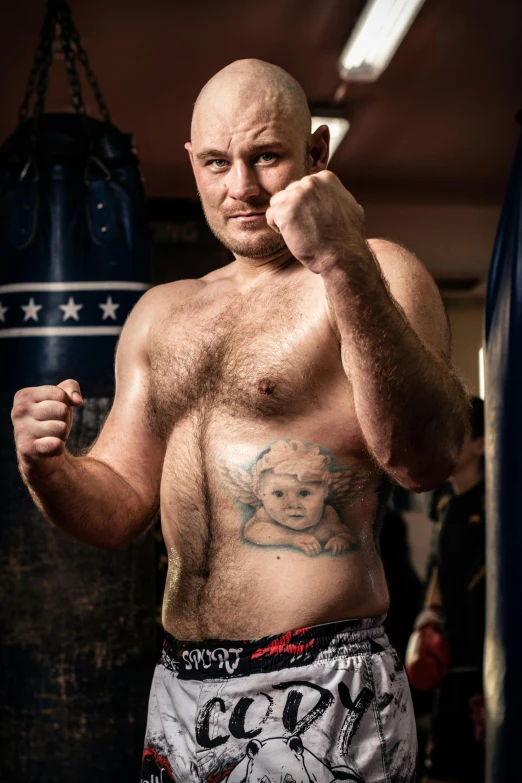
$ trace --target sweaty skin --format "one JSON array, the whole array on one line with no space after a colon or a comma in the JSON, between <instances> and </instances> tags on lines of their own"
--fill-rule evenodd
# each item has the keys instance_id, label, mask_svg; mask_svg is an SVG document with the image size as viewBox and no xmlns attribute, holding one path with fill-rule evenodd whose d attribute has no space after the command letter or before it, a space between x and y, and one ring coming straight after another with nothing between
<instances>
[{"instance_id":1,"label":"sweaty skin","mask_svg":"<svg viewBox=\"0 0 522 783\"><path fill-rule=\"evenodd\" d=\"M40 508L53 522L90 545L117 547L132 541L150 525L158 509L170 561L163 611L164 627L181 640L256 638L318 623L381 614L388 609L388 593L376 540L390 477L414 491L437 486L451 472L464 432L466 398L450 364L448 324L434 282L414 256L390 242L364 239L361 208L333 174L326 171L329 135L325 125L310 136L310 116L302 88L283 70L253 59L229 65L207 84L196 102L188 151L206 218L215 235L234 253L235 261L197 280L187 280L156 287L142 297L124 327L116 356L116 400L100 435L87 456L73 459L64 448L78 384L71 379L55 387L22 390L14 401L13 418L22 474Z\"/></svg>"}]
</instances>

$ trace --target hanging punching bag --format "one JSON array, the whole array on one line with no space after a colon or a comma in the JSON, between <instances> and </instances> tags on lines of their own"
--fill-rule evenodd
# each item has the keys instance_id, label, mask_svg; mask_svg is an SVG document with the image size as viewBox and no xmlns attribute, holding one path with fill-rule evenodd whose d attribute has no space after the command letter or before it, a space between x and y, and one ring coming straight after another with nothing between
<instances>
[{"instance_id":1,"label":"hanging punching bag","mask_svg":"<svg viewBox=\"0 0 522 783\"><path fill-rule=\"evenodd\" d=\"M487 624L485 658L485 687L487 724L487 783L510 783L520 775L520 743L518 735L522 708L522 669L520 663L522 644L521 608L522 602L522 570L520 565L522 549L522 224L522 137L519 142L499 224L489 276L486 306L486 427L487 592ZM522 122L522 111L516 119Z\"/></svg>"},{"instance_id":2,"label":"hanging punching bag","mask_svg":"<svg viewBox=\"0 0 522 783\"><path fill-rule=\"evenodd\" d=\"M68 446L76 454L94 439L108 411L113 393L113 363L116 340L129 311L148 286L150 274L145 196L131 136L113 126L65 1L49 2L17 129L0 149L0 421L3 490L0 511L0 645L3 676L0 680L0 780L48 783L135 780L139 772L148 694L155 655L153 538L149 537L121 552L106 552L81 545L48 524L38 512L18 476L9 413L15 391L23 387L57 383L69 377L79 381L86 404L77 411ZM58 34L72 94L72 114L44 114L44 104L55 30ZM76 63L83 64L103 119L96 120L86 115ZM28 107L33 91L37 91L31 118Z\"/></svg>"}]
</instances>

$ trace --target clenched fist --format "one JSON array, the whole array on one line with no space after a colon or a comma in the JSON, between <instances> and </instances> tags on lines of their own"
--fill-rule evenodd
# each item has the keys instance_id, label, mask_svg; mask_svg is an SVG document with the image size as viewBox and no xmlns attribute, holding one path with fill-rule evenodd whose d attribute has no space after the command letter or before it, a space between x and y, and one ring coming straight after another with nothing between
<instances>
[{"instance_id":1,"label":"clenched fist","mask_svg":"<svg viewBox=\"0 0 522 783\"><path fill-rule=\"evenodd\" d=\"M336 259L341 258L350 252L358 254L361 249L367 250L363 233L363 209L331 171L321 171L290 183L284 190L279 191L272 196L269 207L266 212L266 219L269 226L281 234L288 248L294 257L315 273L320 274L336 263Z\"/></svg>"},{"instance_id":2,"label":"clenched fist","mask_svg":"<svg viewBox=\"0 0 522 783\"><path fill-rule=\"evenodd\" d=\"M64 458L65 446L72 425L73 409L82 405L83 401L79 385L75 380L69 379L56 386L44 386L25 388L16 393L14 400L11 416L14 427L15 441L20 469L23 477L30 481L34 476L40 479L50 476Z\"/></svg>"}]
</instances>

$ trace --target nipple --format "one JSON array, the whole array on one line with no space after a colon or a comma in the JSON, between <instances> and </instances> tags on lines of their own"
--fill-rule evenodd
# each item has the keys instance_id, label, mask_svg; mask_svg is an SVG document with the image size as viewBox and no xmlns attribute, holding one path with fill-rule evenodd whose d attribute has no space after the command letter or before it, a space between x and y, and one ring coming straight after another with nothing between
<instances>
[{"instance_id":1,"label":"nipple","mask_svg":"<svg viewBox=\"0 0 522 783\"><path fill-rule=\"evenodd\" d=\"M258 384L258 389L261 394L265 394L269 395L274 393L275 389L275 384L271 381L267 379L261 379Z\"/></svg>"}]
</instances>

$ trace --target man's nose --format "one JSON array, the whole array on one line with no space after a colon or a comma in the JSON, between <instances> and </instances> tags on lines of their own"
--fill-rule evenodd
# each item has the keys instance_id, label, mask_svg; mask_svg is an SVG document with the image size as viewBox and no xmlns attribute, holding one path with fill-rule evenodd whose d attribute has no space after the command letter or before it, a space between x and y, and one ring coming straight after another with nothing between
<instances>
[{"instance_id":1,"label":"man's nose","mask_svg":"<svg viewBox=\"0 0 522 783\"><path fill-rule=\"evenodd\" d=\"M258 180L256 171L241 161L237 161L231 168L229 175L228 187L229 195L236 200L245 201L257 197L261 189Z\"/></svg>"}]
</instances>

